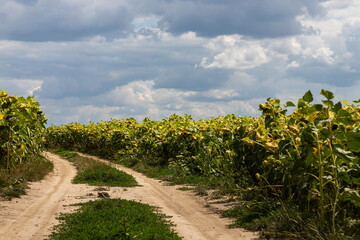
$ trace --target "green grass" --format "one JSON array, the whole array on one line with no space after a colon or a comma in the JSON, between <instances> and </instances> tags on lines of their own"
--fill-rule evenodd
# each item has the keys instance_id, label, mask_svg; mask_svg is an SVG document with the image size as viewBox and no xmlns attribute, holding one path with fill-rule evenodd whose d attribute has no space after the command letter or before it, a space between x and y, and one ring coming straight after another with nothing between
<instances>
[{"instance_id":1,"label":"green grass","mask_svg":"<svg viewBox=\"0 0 360 240\"><path fill-rule=\"evenodd\" d=\"M188 187L184 186L186 187L181 187L177 188L177 190L184 191L191 191L195 189L194 187Z\"/></svg>"},{"instance_id":2,"label":"green grass","mask_svg":"<svg viewBox=\"0 0 360 240\"><path fill-rule=\"evenodd\" d=\"M47 158L39 157L31 161L16 165L9 171L5 169L0 169L0 198L8 200L17 197L17 198L26 193L25 189L28 189L27 182L38 181L44 178L47 174L53 170L53 163L46 159Z\"/></svg>"},{"instance_id":3,"label":"green grass","mask_svg":"<svg viewBox=\"0 0 360 240\"><path fill-rule=\"evenodd\" d=\"M264 198L264 193L255 189L250 191L242 189L231 179L220 176L206 176L185 174L169 167L147 165L145 161L124 158L119 160L118 163L126 166L143 173L148 177L155 178L166 181L171 185L178 185L185 184L189 186L179 188L179 190L187 191L192 185L196 194L204 196L208 194L208 189L216 189L210 197L220 197L224 195L230 195L234 200L236 199L243 204L222 212L223 217L233 218L234 222L229 227L240 227L255 231L260 231L265 238L270 239L299 239L322 240L344 240L357 239L360 231L357 229L359 224L350 222L342 224L348 226L346 231L338 231L337 235L333 236L319 224L319 219L315 217L313 213L307 213L302 210L297 208L296 205L283 202L280 203L277 199L271 198Z\"/></svg>"},{"instance_id":4,"label":"green grass","mask_svg":"<svg viewBox=\"0 0 360 240\"><path fill-rule=\"evenodd\" d=\"M113 186L130 187L137 186L136 180L130 175L111 167L106 165L102 165L95 168L90 168L80 172L77 175L73 180L73 183L78 184L84 183L95 186L103 185L106 186Z\"/></svg>"},{"instance_id":5,"label":"green grass","mask_svg":"<svg viewBox=\"0 0 360 240\"><path fill-rule=\"evenodd\" d=\"M192 186L194 189L178 189L181 190L193 190L197 195L204 196L208 195L209 190L216 190L211 192L211 198L218 198L225 195L231 195L237 198L239 194L238 188L239 189L238 185L234 183L234 179L228 177L216 175L206 175L193 174L185 173L178 169L172 168L168 166L156 166L148 164L146 160L140 161L142 160L135 159L128 157L124 157L120 158L117 158L114 162L133 169L134 170L142 173L148 177L166 181L168 185L183 185Z\"/></svg>"},{"instance_id":6,"label":"green grass","mask_svg":"<svg viewBox=\"0 0 360 240\"><path fill-rule=\"evenodd\" d=\"M267 199L269 200L244 202L243 204L222 212L223 217L233 218L234 222L228 227L240 227L255 231L260 231L262 236L263 236L267 239L293 239L322 240L346 240L359 239L360 231L357 225L343 222L342 225L347 226L346 231L338 231L336 235L330 233L329 229L324 228L319 218L312 213L308 212L294 204L289 202L279 202L273 199Z\"/></svg>"},{"instance_id":7,"label":"green grass","mask_svg":"<svg viewBox=\"0 0 360 240\"><path fill-rule=\"evenodd\" d=\"M73 163L76 167L78 171L77 174L73 180L73 183L78 184L88 184L94 186L106 186L113 187L117 186L124 187L133 187L138 185L134 177L122 171L116 169L106 164L96 160L89 158L81 156L73 152L67 151L55 151L55 153L63 157Z\"/></svg>"},{"instance_id":8,"label":"green grass","mask_svg":"<svg viewBox=\"0 0 360 240\"><path fill-rule=\"evenodd\" d=\"M175 169L165 166L155 166L146 164L145 161L136 161L132 159L128 158L122 158L124 159L119 159L115 162L124 166L129 167L136 171L140 172L151 178L155 178L160 180L167 181L169 185L180 185L185 184L189 185L196 186L195 188L206 189L206 190L213 189L217 187L223 188L223 179L220 177L213 177L197 175L185 174Z\"/></svg>"},{"instance_id":9,"label":"green grass","mask_svg":"<svg viewBox=\"0 0 360 240\"><path fill-rule=\"evenodd\" d=\"M81 207L77 212L63 215L59 218L61 223L54 228L54 232L49 236L48 240L57 240L90 239L94 240L111 239L121 239L126 240L130 239L153 240L164 240L181 239L175 232L170 229L170 225L165 216L154 212L157 209L145 204L119 199L104 199L96 201L79 204Z\"/></svg>"},{"instance_id":10,"label":"green grass","mask_svg":"<svg viewBox=\"0 0 360 240\"><path fill-rule=\"evenodd\" d=\"M70 151L64 150L49 150L64 158L72 162L73 162L76 156L80 156L78 154Z\"/></svg>"}]
</instances>

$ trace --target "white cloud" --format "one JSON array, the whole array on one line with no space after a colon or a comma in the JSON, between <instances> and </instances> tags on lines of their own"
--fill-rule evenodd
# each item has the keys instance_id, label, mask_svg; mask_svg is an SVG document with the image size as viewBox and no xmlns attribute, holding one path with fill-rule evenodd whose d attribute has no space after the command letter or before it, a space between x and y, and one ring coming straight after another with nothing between
<instances>
[{"instance_id":1,"label":"white cloud","mask_svg":"<svg viewBox=\"0 0 360 240\"><path fill-rule=\"evenodd\" d=\"M229 11L225 3L201 0L194 2L169 1L157 0L153 2L137 0L131 2L110 0L101 1L72 0L48 1L2 0L0 11L0 39L16 39L20 41L0 40L0 86L12 94L33 95L40 101L51 123L59 124L71 121L97 121L118 118L135 117L139 120L148 117L159 119L174 114L190 114L197 119L233 113L241 115L258 115L257 105L269 97L278 97L284 100L296 100L310 89L316 96L322 88L334 91L342 99L358 99L360 59L360 0L340 0L320 1L324 12L316 7L319 1L311 0L300 3L296 1L265 1L267 8L261 6L260 12L272 19L266 27L272 26L258 38L258 33L265 27L263 15L249 10L254 16L245 13L228 16L214 16ZM249 21L238 30L231 24L224 29L217 22L215 26L195 17L207 14L223 23L231 19L239 21L241 16L257 22ZM187 4L206 7L203 12L197 13L194 9L176 8ZM281 13L291 24L278 23L272 13ZM27 42L37 35L42 42ZM243 1L254 7L258 6L256 1ZM295 27L273 33L282 26ZM232 0L233 6L239 6L239 1ZM130 31L124 36L116 31ZM306 3L308 10L298 8ZM307 28L306 32L298 30L300 26ZM250 31L254 26L258 27L254 33ZM232 35L218 35L224 31ZM167 23L169 31L163 31ZM202 23L206 27L198 30ZM55 35L64 35L67 39ZM285 7L294 2L290 8Z\"/></svg>"},{"instance_id":2,"label":"white cloud","mask_svg":"<svg viewBox=\"0 0 360 240\"><path fill-rule=\"evenodd\" d=\"M194 102L189 104L188 112L192 115L197 119L207 119L212 117L223 116L228 114L232 114L244 116L254 116L258 115L257 104L256 103L254 107L251 102L247 101L234 100L232 101L220 103L218 102Z\"/></svg>"},{"instance_id":3,"label":"white cloud","mask_svg":"<svg viewBox=\"0 0 360 240\"><path fill-rule=\"evenodd\" d=\"M109 106L98 107L90 105L84 105L86 106L81 106L76 109L76 118L75 116L76 121L81 122L99 121L104 120L109 120L112 118L117 117L122 118L122 116L114 116L113 112L119 111L120 107L107 107Z\"/></svg>"},{"instance_id":4,"label":"white cloud","mask_svg":"<svg viewBox=\"0 0 360 240\"><path fill-rule=\"evenodd\" d=\"M211 99L218 99L218 100L230 98L239 97L239 93L236 90L232 89L212 89L204 93L204 97L205 96Z\"/></svg>"},{"instance_id":5,"label":"white cloud","mask_svg":"<svg viewBox=\"0 0 360 240\"><path fill-rule=\"evenodd\" d=\"M107 96L109 98L108 101L117 103L119 105L130 105L145 104L143 103L149 104L154 103L154 101L152 95L151 89L155 82L151 81L135 81L123 86L117 87L110 92Z\"/></svg>"},{"instance_id":6,"label":"white cloud","mask_svg":"<svg viewBox=\"0 0 360 240\"><path fill-rule=\"evenodd\" d=\"M149 16L142 16L136 17L133 21L134 26L135 24L135 30L139 30L145 28L158 28L157 21L158 23L159 19L156 15L153 15Z\"/></svg>"},{"instance_id":7,"label":"white cloud","mask_svg":"<svg viewBox=\"0 0 360 240\"><path fill-rule=\"evenodd\" d=\"M210 59L206 58L206 57L202 59L201 66L205 68L224 68L237 69L241 70L253 68L261 65L268 62L270 60L267 53L266 49L262 46L260 41L248 40L244 40L236 36L222 36L210 41L210 43L206 46L214 52L215 52L214 56Z\"/></svg>"},{"instance_id":8,"label":"white cloud","mask_svg":"<svg viewBox=\"0 0 360 240\"><path fill-rule=\"evenodd\" d=\"M273 49L274 52L278 52L279 54L290 55L300 55L302 52L302 46L298 38L296 37L286 37L288 38L283 38L276 40L270 41L269 44L269 48Z\"/></svg>"}]
</instances>

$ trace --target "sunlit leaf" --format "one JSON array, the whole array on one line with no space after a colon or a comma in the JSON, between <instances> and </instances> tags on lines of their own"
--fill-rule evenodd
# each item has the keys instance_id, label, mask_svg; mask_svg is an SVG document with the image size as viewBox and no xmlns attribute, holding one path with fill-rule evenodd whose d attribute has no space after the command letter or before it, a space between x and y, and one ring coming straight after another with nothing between
<instances>
[{"instance_id":1,"label":"sunlit leaf","mask_svg":"<svg viewBox=\"0 0 360 240\"><path fill-rule=\"evenodd\" d=\"M345 188L341 194L340 197L342 201L346 201L347 200L354 204L355 206L360 207L360 194L359 190L354 190L349 188Z\"/></svg>"},{"instance_id":2,"label":"sunlit leaf","mask_svg":"<svg viewBox=\"0 0 360 240\"><path fill-rule=\"evenodd\" d=\"M320 93L322 95L328 100L330 100L334 98L334 94L331 92L327 90L322 89Z\"/></svg>"},{"instance_id":3,"label":"sunlit leaf","mask_svg":"<svg viewBox=\"0 0 360 240\"><path fill-rule=\"evenodd\" d=\"M338 145L334 145L334 149L338 156L342 157L342 158L347 160L349 161L353 161L355 158L352 152L351 151L347 151L343 149L339 146Z\"/></svg>"},{"instance_id":4,"label":"sunlit leaf","mask_svg":"<svg viewBox=\"0 0 360 240\"><path fill-rule=\"evenodd\" d=\"M326 106L331 107L333 106L333 102L330 100L322 100L322 101Z\"/></svg>"},{"instance_id":5,"label":"sunlit leaf","mask_svg":"<svg viewBox=\"0 0 360 240\"><path fill-rule=\"evenodd\" d=\"M298 108L302 108L302 107L306 106L306 104L304 100L303 99L299 99L298 102L297 106Z\"/></svg>"}]
</instances>

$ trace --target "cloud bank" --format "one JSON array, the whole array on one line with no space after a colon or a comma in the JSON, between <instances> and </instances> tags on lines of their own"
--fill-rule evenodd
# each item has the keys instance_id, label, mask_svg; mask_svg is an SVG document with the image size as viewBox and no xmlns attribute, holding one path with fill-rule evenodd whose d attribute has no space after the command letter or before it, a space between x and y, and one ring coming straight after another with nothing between
<instances>
[{"instance_id":1,"label":"cloud bank","mask_svg":"<svg viewBox=\"0 0 360 240\"><path fill-rule=\"evenodd\" d=\"M210 0L156 0L152 1L86 0L1 0L0 17L0 87L12 94L33 95L39 100L49 119L49 124L61 124L74 121L86 122L131 117L141 120L145 117L159 119L174 114L189 114L197 119L233 113L239 115L258 115L257 106L269 97L279 97L284 100L294 100L310 89L315 95L323 88L333 91L339 99L353 100L359 99L360 75L360 16L360 2L353 0L306 1L284 0L237 1L233 0L216 1Z\"/></svg>"}]
</instances>

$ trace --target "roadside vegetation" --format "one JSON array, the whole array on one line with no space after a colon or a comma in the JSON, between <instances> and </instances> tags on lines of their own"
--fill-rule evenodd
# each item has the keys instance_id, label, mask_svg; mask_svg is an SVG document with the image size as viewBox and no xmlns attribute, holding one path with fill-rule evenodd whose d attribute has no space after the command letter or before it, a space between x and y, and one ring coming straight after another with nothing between
<instances>
[{"instance_id":1,"label":"roadside vegetation","mask_svg":"<svg viewBox=\"0 0 360 240\"><path fill-rule=\"evenodd\" d=\"M78 204L80 208L74 213L62 215L59 219L61 223L53 228L53 233L47 238L52 240L59 239L63 240L68 239L147 239L181 239L171 228L170 222L166 220L166 216L159 213L156 208L145 204L119 199L104 199ZM76 153L70 151L56 150L51 151L73 163L76 167L78 171L72 183L83 183L95 186L102 186L96 189L102 190L104 186L113 187L117 186L124 187L136 187L137 183L134 177L98 161L93 159L81 156Z\"/></svg>"},{"instance_id":2,"label":"roadside vegetation","mask_svg":"<svg viewBox=\"0 0 360 240\"><path fill-rule=\"evenodd\" d=\"M41 150L43 146L44 139L43 135L45 128L46 118L41 110L38 102L31 97L27 98L9 95L8 92L0 91L0 198L9 200L14 197L19 197L24 194L28 181L36 181L44 178L53 168L53 164L41 156Z\"/></svg>"},{"instance_id":3,"label":"roadside vegetation","mask_svg":"<svg viewBox=\"0 0 360 240\"><path fill-rule=\"evenodd\" d=\"M27 183L29 182L42 180L45 176L53 170L53 163L49 161L43 157L38 157L37 159L13 166L10 170L4 169L0 169L0 199L10 200L13 198L19 198L21 195L26 194L26 190L28 187Z\"/></svg>"},{"instance_id":4,"label":"roadside vegetation","mask_svg":"<svg viewBox=\"0 0 360 240\"><path fill-rule=\"evenodd\" d=\"M181 239L175 232L170 229L170 225L165 216L157 212L156 208L133 201L129 201L120 199L102 199L104 200L93 201L85 203L79 204L80 208L77 212L70 214L66 214L60 217L61 224L55 227L54 232L49 236L48 240L99 239L121 239L128 240L132 239L151 240L174 240Z\"/></svg>"},{"instance_id":5,"label":"roadside vegetation","mask_svg":"<svg viewBox=\"0 0 360 240\"><path fill-rule=\"evenodd\" d=\"M78 184L82 183L87 184L94 186L106 186L113 187L117 186L124 187L133 187L138 185L134 177L122 171L116 169L106 164L93 159L81 156L76 153L68 151L60 151L62 150L53 152L63 157L73 163L77 169L77 176L73 179L73 183Z\"/></svg>"},{"instance_id":6,"label":"roadside vegetation","mask_svg":"<svg viewBox=\"0 0 360 240\"><path fill-rule=\"evenodd\" d=\"M237 117L232 115L196 121L187 115L183 117L174 115L157 122L147 118L140 124L135 119L115 120L88 125L73 123L48 129L46 145L50 148L58 148L78 151L103 157L134 168L151 176L158 177L178 183L199 182L207 187L217 187L228 194L232 194L241 203L233 209L223 212L224 216L235 218L234 225L264 232L264 236L297 239L353 239L360 238L360 163L360 110L359 101L349 102L334 102L334 93L323 89L320 93L324 99L319 103L313 103L313 94L309 91L295 103L289 101L282 105L279 99L268 99L264 104L260 104L261 118Z\"/></svg>"},{"instance_id":7,"label":"roadside vegetation","mask_svg":"<svg viewBox=\"0 0 360 240\"><path fill-rule=\"evenodd\" d=\"M226 194L233 193L232 189L236 186L229 187L224 185L228 182L226 178L221 176L213 177L206 176L193 174L185 174L178 169L171 168L167 166L158 166L150 165L142 161L135 161L128 158L114 159L113 162L133 169L134 170L142 173L148 177L158 179L166 182L166 184L173 185L187 185L184 187L178 189L183 190L194 190L197 194L202 195L207 194L206 190L214 189L218 189L222 194Z\"/></svg>"}]
</instances>

